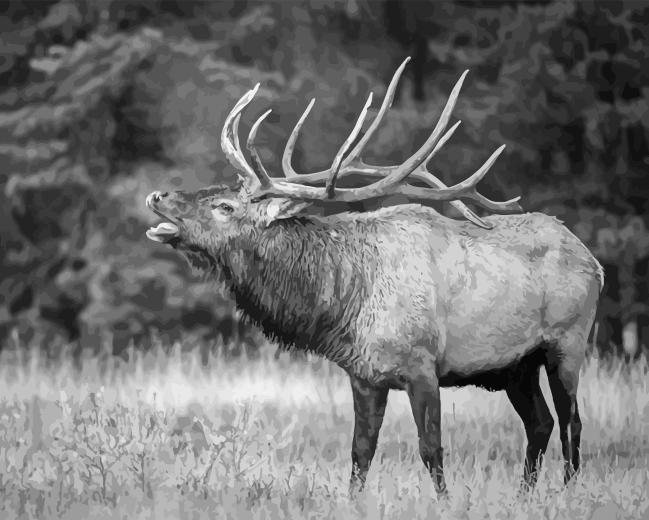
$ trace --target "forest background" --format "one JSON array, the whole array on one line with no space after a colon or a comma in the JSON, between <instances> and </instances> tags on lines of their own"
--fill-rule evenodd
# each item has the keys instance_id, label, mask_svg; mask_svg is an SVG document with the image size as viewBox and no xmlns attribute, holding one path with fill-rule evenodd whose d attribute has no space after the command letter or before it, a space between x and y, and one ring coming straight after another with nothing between
<instances>
[{"instance_id":1,"label":"forest background","mask_svg":"<svg viewBox=\"0 0 649 520\"><path fill-rule=\"evenodd\" d=\"M260 98L243 117L244 132L269 105L274 108L259 135L263 160L277 176L285 140L311 97L318 101L303 129L294 157L298 172L325 167L351 128L369 90L381 97L397 65L408 55L412 57L390 115L368 147L367 160L396 164L415 150L428 133L460 72L471 69L454 115L464 123L430 168L450 185L472 172L501 143L508 147L479 189L489 198L504 200L521 194L523 209L557 215L593 252L605 268L606 282L592 342L601 354L636 356L649 348L649 8L646 2L485 1L425 2L348 0L291 2L168 0L144 1L104 0L0 1L0 345L37 345L53 355L70 342L79 350L109 343L116 354L130 344L147 345L152 334L171 342L190 335L204 344L244 345L253 352L260 336L239 320L229 295L191 275L179 255L145 239L144 232L156 219L144 206L144 197L154 189L191 189L236 179L219 146L222 120L242 93L260 81ZM457 219L449 205L439 205L439 210Z\"/></svg>"}]
</instances>

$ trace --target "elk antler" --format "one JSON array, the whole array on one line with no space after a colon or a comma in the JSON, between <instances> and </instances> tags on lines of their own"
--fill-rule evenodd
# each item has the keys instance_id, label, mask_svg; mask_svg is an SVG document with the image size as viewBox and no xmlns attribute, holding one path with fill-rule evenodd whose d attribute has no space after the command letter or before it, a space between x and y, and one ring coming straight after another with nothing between
<instances>
[{"instance_id":1,"label":"elk antler","mask_svg":"<svg viewBox=\"0 0 649 520\"><path fill-rule=\"evenodd\" d=\"M259 82L255 87L244 94L233 108L226 118L223 127L221 135L221 146L223 151L231 165L237 169L241 178L247 183L257 178L256 174L247 162L240 148L238 136L238 126L240 114L254 97L260 85Z\"/></svg>"},{"instance_id":2,"label":"elk antler","mask_svg":"<svg viewBox=\"0 0 649 520\"><path fill-rule=\"evenodd\" d=\"M409 200L428 201L449 201L469 220L480 227L489 228L493 227L481 219L458 199L470 199L485 208L497 213L510 213L522 211L518 201L520 197L502 202L491 201L476 191L476 185L485 175L503 150L505 145L499 147L475 173L460 183L449 187L427 170L426 165L449 139L459 125L460 120L445 132L462 84L468 71L464 72L454 87L435 127L426 141L413 155L400 165L392 166L377 166L365 164L359 156L391 105L400 76L410 58L406 58L396 71L390 83L379 112L364 135L345 158L346 152L358 136L372 100L371 93L352 131L338 151L330 169L307 174L297 174L291 166L291 159L299 131L315 100L311 101L290 135L282 159L282 164L286 179L282 180L274 179L269 176L260 160L254 145L254 140L259 126L271 110L265 112L253 125L246 144L255 163L252 167L247 163L241 151L237 135L240 112L250 103L258 88L258 84L240 99L226 119L222 134L222 147L231 164L237 168L253 193L253 199L257 200L267 197L282 197L314 201L336 201L353 202L398 194L405 195ZM355 173L377 178L372 184L358 188L337 188L336 184L339 178ZM418 187L406 183L407 178L418 181L432 187ZM308 186L325 181L325 187Z\"/></svg>"}]
</instances>

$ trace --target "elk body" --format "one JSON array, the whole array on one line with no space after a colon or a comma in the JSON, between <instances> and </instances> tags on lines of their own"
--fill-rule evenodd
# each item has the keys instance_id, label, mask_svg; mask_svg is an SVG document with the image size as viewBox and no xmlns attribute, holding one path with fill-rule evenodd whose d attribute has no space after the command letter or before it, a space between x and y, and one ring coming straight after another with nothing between
<instances>
[{"instance_id":1,"label":"elk body","mask_svg":"<svg viewBox=\"0 0 649 520\"><path fill-rule=\"evenodd\" d=\"M576 397L579 375L603 280L601 267L583 244L556 219L539 213L508 214L521 211L516 199L504 202L489 201L474 189L502 150L502 146L471 178L449 188L426 170L426 164L458 126L444 133L464 76L458 81L431 136L415 154L399 166L370 166L360 160L360 153L387 110L406 60L395 74L377 116L354 147L372 97L328 170L299 176L291 168L291 155L299 130L312 102L289 138L282 163L286 179L269 178L254 148L255 133L268 111L253 124L247 144L253 161L248 163L238 141L239 114L253 98L256 88L245 94L227 117L222 134L222 148L243 179L240 189L215 186L195 192L151 193L146 204L166 221L147 232L148 238L171 245L184 254L193 266L226 282L240 308L271 338L289 347L315 352L339 364L350 376L355 412L350 491L362 489L375 449L390 389L406 390L418 430L420 453L439 493L445 493L440 424L440 387L470 385L505 391L523 422L528 440L524 466L524 482L532 486L554 424L539 385L539 368L546 368L559 423L566 482L578 468L581 425ZM365 213L344 212L328 216L310 214L312 205L386 198L397 192L411 202ZM441 200L452 200L469 221L450 220L424 204ZM360 173L376 181L360 188L338 188L338 179ZM459 201L467 198L498 214L481 219ZM413 178L428 187L408 184Z\"/></svg>"}]
</instances>

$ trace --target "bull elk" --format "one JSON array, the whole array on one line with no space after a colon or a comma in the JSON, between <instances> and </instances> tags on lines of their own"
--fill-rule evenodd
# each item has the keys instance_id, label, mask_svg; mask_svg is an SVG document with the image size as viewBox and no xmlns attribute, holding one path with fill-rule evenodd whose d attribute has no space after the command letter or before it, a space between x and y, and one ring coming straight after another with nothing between
<instances>
[{"instance_id":1,"label":"bull elk","mask_svg":"<svg viewBox=\"0 0 649 520\"><path fill-rule=\"evenodd\" d=\"M269 176L255 148L255 135L268 110L252 125L247 142L251 163L245 157L238 138L239 116L256 94L259 84L242 96L226 118L221 137L222 150L241 176L239 187L214 186L194 192L150 193L145 204L165 221L146 233L150 239L169 245L184 254L193 267L225 281L241 310L271 338L286 347L312 351L340 365L350 376L355 412L350 493L362 490L374 452L390 389L406 390L418 430L420 455L440 495L446 492L440 426L440 387L470 385L506 392L528 435L522 483L533 487L554 423L539 384L540 367L545 366L558 418L566 483L578 469L581 425L576 397L580 370L603 281L602 268L588 250L559 220L541 213L521 213L518 198L503 202L490 201L475 189L505 146L498 148L472 176L449 188L425 168L460 123L445 131L466 73L455 84L433 132L419 149L399 166L372 166L360 159L363 149L389 108L407 58L394 74L379 111L363 136L358 138L372 98L371 93L355 125L327 170L299 175L292 167L291 155L299 132L313 100L289 136L282 160L284 179ZM367 212L344 211L324 216L308 211L314 204L326 208L335 203L386 200L397 193L407 201ZM469 221L449 219L426 205L433 201L451 201ZM339 179L360 174L373 181L356 188L340 188ZM470 200L498 215L479 218L461 200Z\"/></svg>"}]
</instances>

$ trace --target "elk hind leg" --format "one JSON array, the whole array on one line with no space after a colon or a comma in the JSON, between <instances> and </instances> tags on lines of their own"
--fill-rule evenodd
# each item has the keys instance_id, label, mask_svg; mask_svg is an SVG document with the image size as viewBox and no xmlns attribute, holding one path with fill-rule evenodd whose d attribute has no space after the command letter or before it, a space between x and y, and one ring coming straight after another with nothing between
<instances>
[{"instance_id":1,"label":"elk hind leg","mask_svg":"<svg viewBox=\"0 0 649 520\"><path fill-rule=\"evenodd\" d=\"M507 395L515 410L523 422L527 439L527 444L523 475L523 485L530 490L535 485L540 467L554 426L554 420L542 393L539 382L540 366L528 366L524 365L506 389Z\"/></svg>"},{"instance_id":2,"label":"elk hind leg","mask_svg":"<svg viewBox=\"0 0 649 520\"><path fill-rule=\"evenodd\" d=\"M566 333L563 338L559 340L556 354L548 361L546 369L559 424L560 437L564 462L564 483L567 483L580 468L580 446L582 426L577 401L577 391L579 379L579 372L585 348L585 338L583 334L577 334Z\"/></svg>"}]
</instances>

